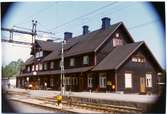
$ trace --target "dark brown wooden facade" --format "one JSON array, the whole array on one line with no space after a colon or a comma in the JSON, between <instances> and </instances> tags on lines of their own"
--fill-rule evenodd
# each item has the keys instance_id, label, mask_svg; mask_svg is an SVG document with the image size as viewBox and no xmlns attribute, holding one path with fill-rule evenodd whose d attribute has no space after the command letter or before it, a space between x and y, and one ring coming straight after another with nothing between
<instances>
[{"instance_id":1,"label":"dark brown wooden facade","mask_svg":"<svg viewBox=\"0 0 167 114\"><path fill-rule=\"evenodd\" d=\"M101 91L105 92L108 91L113 92L136 93L157 93L157 79L158 81L157 73L162 71L160 66L144 42L134 42L127 30L122 22L120 22L109 27L101 29L82 35L78 37L70 38L68 42L75 42L70 45L70 43L66 48L64 56L65 56L64 62L65 72L65 84L66 90L77 91L94 91L98 92ZM37 40L36 43L35 51L31 51L31 54L34 54L34 52L43 51L43 56L35 59L32 57L26 61L25 66L21 73L17 78L17 87L25 88L28 84L32 84L35 89L45 89L44 83L47 83L47 88L54 90L60 90L60 65L61 55L60 50L61 45L50 41L41 41ZM42 64L41 70L38 65L38 67L36 76L33 73L32 68L35 62L36 65ZM141 58L140 61L136 60L132 61L132 57ZM129 79L125 79L126 72L130 74ZM86 64L83 63L85 55L88 59ZM69 65L72 58L74 61L73 65ZM149 74L149 78L145 78L147 73ZM114 42L115 43L120 45L115 46ZM116 42L112 41L117 38ZM28 76L29 80L26 80ZM127 84L127 82L132 84ZM127 87L124 86L131 86Z\"/></svg>"}]
</instances>

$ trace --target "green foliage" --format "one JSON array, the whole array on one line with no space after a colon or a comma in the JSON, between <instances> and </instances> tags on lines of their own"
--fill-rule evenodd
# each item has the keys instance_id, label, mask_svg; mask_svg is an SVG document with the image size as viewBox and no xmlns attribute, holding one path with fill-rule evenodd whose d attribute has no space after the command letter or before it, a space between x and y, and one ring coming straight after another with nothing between
<instances>
[{"instance_id":1,"label":"green foliage","mask_svg":"<svg viewBox=\"0 0 167 114\"><path fill-rule=\"evenodd\" d=\"M24 63L23 60L19 59L17 61L13 61L9 63L9 64L4 67L2 65L2 76L5 77L11 77L19 74L21 67L23 64Z\"/></svg>"}]
</instances>

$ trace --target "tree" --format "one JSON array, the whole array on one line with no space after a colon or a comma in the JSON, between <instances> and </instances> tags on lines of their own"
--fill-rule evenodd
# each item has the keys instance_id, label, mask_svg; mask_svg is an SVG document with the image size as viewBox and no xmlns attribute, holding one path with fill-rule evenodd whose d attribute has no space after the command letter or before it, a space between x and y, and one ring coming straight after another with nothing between
<instances>
[{"instance_id":1,"label":"tree","mask_svg":"<svg viewBox=\"0 0 167 114\"><path fill-rule=\"evenodd\" d=\"M23 64L24 64L23 60L19 59L17 61L13 61L8 64L9 65L3 66L2 67L2 76L5 77L11 77L19 74L20 72L20 70Z\"/></svg>"}]
</instances>

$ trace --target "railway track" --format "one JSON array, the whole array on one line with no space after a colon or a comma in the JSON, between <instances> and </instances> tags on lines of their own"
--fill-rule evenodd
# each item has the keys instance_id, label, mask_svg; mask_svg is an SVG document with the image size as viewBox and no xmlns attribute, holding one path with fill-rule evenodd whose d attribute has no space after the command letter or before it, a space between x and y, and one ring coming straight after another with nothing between
<instances>
[{"instance_id":1,"label":"railway track","mask_svg":"<svg viewBox=\"0 0 167 114\"><path fill-rule=\"evenodd\" d=\"M135 108L137 107L122 106L115 105L101 104L94 103L82 102L78 102L63 100L62 103L63 105L67 105L68 106L82 108L90 110L98 111L106 113L136 113L136 114L144 112L141 110L143 109ZM49 103L57 105L56 104L56 100L49 98L37 98L40 100L46 101L46 103Z\"/></svg>"},{"instance_id":2,"label":"railway track","mask_svg":"<svg viewBox=\"0 0 167 114\"><path fill-rule=\"evenodd\" d=\"M104 113L111 113L115 114L124 113L136 113L136 114L144 112L142 111L144 110L135 107L123 106L114 105L104 104L100 104L88 102L68 100L66 97L62 102L63 105L70 107L84 109L95 111L101 112ZM56 100L55 98L41 97L33 97L33 98L38 100L43 101L48 104L56 105ZM10 92L7 94L12 95L14 95L25 96L29 94L26 92Z\"/></svg>"}]
</instances>

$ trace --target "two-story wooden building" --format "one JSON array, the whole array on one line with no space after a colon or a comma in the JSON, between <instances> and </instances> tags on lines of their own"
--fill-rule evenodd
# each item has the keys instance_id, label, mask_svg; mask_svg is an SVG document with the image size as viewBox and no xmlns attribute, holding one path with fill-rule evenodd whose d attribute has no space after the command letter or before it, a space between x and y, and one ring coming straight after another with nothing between
<instances>
[{"instance_id":1,"label":"two-story wooden building","mask_svg":"<svg viewBox=\"0 0 167 114\"><path fill-rule=\"evenodd\" d=\"M72 37L72 33L68 32L64 32L64 39L66 40L66 44L64 46L64 62L65 84L66 90L79 91L110 91L114 92L137 93L145 93L149 92L154 93L157 91L157 73L161 72L162 70L159 64L147 46L143 41L139 42L135 42L131 36L122 22L110 25L110 18L104 17L102 20L102 26L100 29L90 32L88 26L83 26L83 31L82 35L76 37ZM32 84L35 88L39 89L43 89L45 83L47 87L56 90L60 90L60 77L61 69L60 71L61 51L61 43L56 43L51 40L45 41L36 40L31 52L31 54L36 56L30 57L25 63L25 65L21 73L17 78L17 87L25 87L27 83Z\"/></svg>"}]
</instances>

